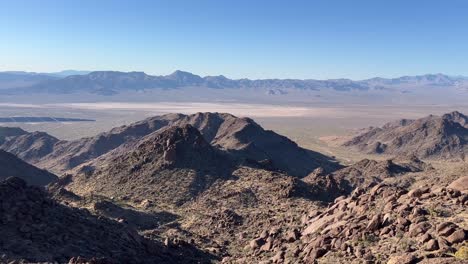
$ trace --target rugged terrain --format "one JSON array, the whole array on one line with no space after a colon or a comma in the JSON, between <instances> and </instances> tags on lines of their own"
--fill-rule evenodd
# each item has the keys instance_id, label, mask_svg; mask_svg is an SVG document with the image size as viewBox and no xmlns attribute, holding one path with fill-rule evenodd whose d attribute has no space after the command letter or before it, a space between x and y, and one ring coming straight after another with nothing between
<instances>
[{"instance_id":1,"label":"rugged terrain","mask_svg":"<svg viewBox=\"0 0 468 264\"><path fill-rule=\"evenodd\" d=\"M193 115L171 114L153 117L126 126L118 127L93 137L84 138L72 141L58 141L53 137L44 133L29 133L20 137L10 137L10 143L6 142L0 147L18 155L27 161L37 166L60 174L111 151L126 143L137 141L143 137L161 129L171 126L181 126L189 124L198 129L205 139L208 142L216 148L226 152L235 157L242 160L257 162L268 162L270 166L296 176L304 176L317 167L323 167L330 170L337 166L331 159L319 153L301 148L293 141L272 131L265 130L251 119L247 118L239 118L229 114L219 113L198 113Z\"/></svg>"},{"instance_id":2,"label":"rugged terrain","mask_svg":"<svg viewBox=\"0 0 468 264\"><path fill-rule=\"evenodd\" d=\"M79 194L86 194L95 193L109 197L120 199L135 201L151 200L158 204L181 205L209 187L217 180L230 178L234 163L225 154L211 146L204 138L197 129L189 125L169 127L151 134L132 145L125 145L95 160L78 167L67 188Z\"/></svg>"},{"instance_id":3,"label":"rugged terrain","mask_svg":"<svg viewBox=\"0 0 468 264\"><path fill-rule=\"evenodd\" d=\"M50 181L45 192L25 184L22 180L11 178L0 184L1 209L4 220L3 232L11 238L2 242L4 260L41 261L59 261L107 263L148 262L229 263L463 263L467 261L468 199L467 186L468 164L462 160L424 159L405 153L386 160L365 159L348 166L340 166L324 155L306 150L287 138L262 128L251 119L216 113L200 113L192 115L172 114L153 117L130 125L119 127L97 136L69 142L57 140L46 134L15 131L8 136L2 146L35 164L47 165L66 173ZM455 112L441 117L428 117L424 127L438 123L455 123L457 127L466 127L466 118ZM0 160L8 158L18 163L18 172L27 167L40 171L6 151ZM54 232L34 230L37 223L47 225ZM419 121L403 121L383 127L406 126ZM43 235L48 232L66 235L46 239ZM440 137L443 142L453 134L442 133ZM20 247L23 253L13 250ZM56 247L64 242L66 247Z\"/></svg>"},{"instance_id":4,"label":"rugged terrain","mask_svg":"<svg viewBox=\"0 0 468 264\"><path fill-rule=\"evenodd\" d=\"M21 179L12 177L0 182L1 222L2 220L0 243L1 253L0 262L20 261L26 263L48 262L71 263L167 263L182 262L189 263L196 260L196 250L192 250L194 254L187 249L183 254L176 249L170 251L160 243L143 238L136 231L121 223L91 215L88 211L61 205L50 199L44 191L36 187L30 187ZM206 254L203 259L210 259Z\"/></svg>"},{"instance_id":5,"label":"rugged terrain","mask_svg":"<svg viewBox=\"0 0 468 264\"><path fill-rule=\"evenodd\" d=\"M388 123L381 127L371 128L364 133L359 135L344 143L344 146L350 147L366 153L375 154L402 155L415 155L421 158L446 159L460 159L464 160L465 156L468 151L468 134L467 117L459 112L454 112L439 116L430 116L415 120L409 120L405 119Z\"/></svg>"}]
</instances>

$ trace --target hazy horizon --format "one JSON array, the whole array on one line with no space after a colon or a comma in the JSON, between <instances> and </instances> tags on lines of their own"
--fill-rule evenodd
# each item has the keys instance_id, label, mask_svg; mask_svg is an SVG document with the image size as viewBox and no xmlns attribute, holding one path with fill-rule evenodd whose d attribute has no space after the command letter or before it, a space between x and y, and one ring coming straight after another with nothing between
<instances>
[{"instance_id":1,"label":"hazy horizon","mask_svg":"<svg viewBox=\"0 0 468 264\"><path fill-rule=\"evenodd\" d=\"M289 79L306 80L334 80L345 79L355 81L363 81L376 78L389 79L395 79L403 77L423 76L432 75L441 75L456 78L468 78L468 74L464 75L458 74L454 74L439 72L433 72L423 73L412 75L405 74L405 75L388 76L380 75L373 76L369 78L363 79L355 79L349 78L345 76L336 78L321 79L309 78L292 78L288 77L282 78L273 77L269 78L261 78L259 79L243 77L239 78L234 78L221 73L216 75L204 75L198 74L189 70L177 69L171 72L163 73L163 72L155 74L143 71L130 70L128 71L122 71L110 69L85 70L65 69L53 71L27 71L19 69L9 70L0 68L0 73L17 73L40 74L58 74L70 72L76 72L76 73L64 75L62 76L81 75L85 75L94 72L119 72L123 73L140 72L144 73L151 76L167 76L176 72L185 72L190 73L203 78L206 77L210 77L223 76L229 79L236 80L246 79L257 80L274 79L285 80Z\"/></svg>"}]
</instances>

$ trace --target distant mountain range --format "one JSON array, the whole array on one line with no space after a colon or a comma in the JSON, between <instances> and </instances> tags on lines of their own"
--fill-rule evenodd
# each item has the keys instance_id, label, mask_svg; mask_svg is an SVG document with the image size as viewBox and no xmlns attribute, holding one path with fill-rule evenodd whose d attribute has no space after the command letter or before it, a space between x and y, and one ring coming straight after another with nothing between
<instances>
[{"instance_id":1,"label":"distant mountain range","mask_svg":"<svg viewBox=\"0 0 468 264\"><path fill-rule=\"evenodd\" d=\"M0 123L40 123L51 122L55 123L66 122L93 122L96 120L88 119L71 118L55 117L26 117L16 116L14 117L0 117Z\"/></svg>"},{"instance_id":2,"label":"distant mountain range","mask_svg":"<svg viewBox=\"0 0 468 264\"><path fill-rule=\"evenodd\" d=\"M55 94L87 93L103 95L114 95L126 91L136 91L156 89L177 89L187 87L200 87L216 89L265 89L267 95L282 95L287 94L287 90L309 90L360 91L397 89L402 92L417 87L451 87L468 90L468 78L461 76L452 76L441 74L431 74L416 76L405 76L391 79L381 78L375 78L357 81L346 79L315 80L311 79L302 80L298 79L264 79L260 80L240 79L230 79L224 76L210 76L202 77L189 72L177 71L169 75L161 76L148 75L142 72L97 71L93 72L79 71L65 71L56 73L0 72L0 83L1 93L10 95L38 93Z\"/></svg>"},{"instance_id":3,"label":"distant mountain range","mask_svg":"<svg viewBox=\"0 0 468 264\"><path fill-rule=\"evenodd\" d=\"M64 70L64 71L49 73L23 72L25 71L12 71L0 72L0 89L10 89L22 87L28 87L44 81L55 80L67 77L73 75L83 75L91 73L88 71Z\"/></svg>"}]
</instances>

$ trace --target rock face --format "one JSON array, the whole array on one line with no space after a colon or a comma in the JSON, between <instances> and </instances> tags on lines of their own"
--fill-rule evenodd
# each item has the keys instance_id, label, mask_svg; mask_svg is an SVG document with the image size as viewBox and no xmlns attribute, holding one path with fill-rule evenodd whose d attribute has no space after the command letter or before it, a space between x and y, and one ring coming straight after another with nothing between
<instances>
[{"instance_id":1,"label":"rock face","mask_svg":"<svg viewBox=\"0 0 468 264\"><path fill-rule=\"evenodd\" d=\"M2 254L0 262L21 261L26 263L47 262L67 263L70 259L76 257L101 259L105 263L154 263L158 262L171 263L170 259L162 254L161 247L155 244L150 243L134 231L119 223L104 219L100 219L81 209L74 209L58 204L46 197L45 193L41 189L34 187L28 187L24 181L18 178L10 178L0 183L0 202L2 206L0 210L0 233L0 246Z\"/></svg>"},{"instance_id":2,"label":"rock face","mask_svg":"<svg viewBox=\"0 0 468 264\"><path fill-rule=\"evenodd\" d=\"M220 151L211 146L204 138L197 129L189 125L181 126L175 126L169 127L153 133L134 143L117 149L91 162L77 168L77 173L67 187L78 193L87 193L98 192L102 195L120 197L125 196L134 201L147 199L156 202L162 202L174 205L180 205L195 197L199 193L207 188L216 181L229 178L234 164L230 158Z\"/></svg>"},{"instance_id":3,"label":"rock face","mask_svg":"<svg viewBox=\"0 0 468 264\"><path fill-rule=\"evenodd\" d=\"M14 155L10 153L0 150L0 180L3 180L9 177L15 176L21 178L29 184L33 185L44 186L59 178L55 175L44 170L39 169L25 162L18 158Z\"/></svg>"},{"instance_id":4,"label":"rock face","mask_svg":"<svg viewBox=\"0 0 468 264\"><path fill-rule=\"evenodd\" d=\"M380 128L374 128L362 134L355 137L344 144L344 146L351 147L363 152L374 154L405 155L416 155L421 158L450 159L465 159L465 156L468 151L468 127L466 121L468 117L458 112L453 112L441 116L430 116L415 120L402 120L398 122L389 123Z\"/></svg>"}]
</instances>

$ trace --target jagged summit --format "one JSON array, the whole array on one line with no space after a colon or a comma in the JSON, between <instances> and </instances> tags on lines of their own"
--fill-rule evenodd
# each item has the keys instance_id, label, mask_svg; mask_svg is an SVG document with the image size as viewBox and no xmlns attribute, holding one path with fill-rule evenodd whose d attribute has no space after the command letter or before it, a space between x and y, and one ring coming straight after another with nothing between
<instances>
[{"instance_id":1,"label":"jagged summit","mask_svg":"<svg viewBox=\"0 0 468 264\"><path fill-rule=\"evenodd\" d=\"M376 154L403 155L409 155L414 154L422 158L451 159L464 159L468 149L468 138L467 117L457 111L440 116L435 116L431 115L417 120L404 120L389 123L380 128L374 128L364 133L353 138L344 144L344 146L351 147L367 153Z\"/></svg>"},{"instance_id":2,"label":"jagged summit","mask_svg":"<svg viewBox=\"0 0 468 264\"><path fill-rule=\"evenodd\" d=\"M227 152L233 156L245 160L252 160L256 162L265 161L269 162L273 167L286 172L291 175L302 177L306 175L314 169L321 166L329 169L335 165L326 157L320 154L300 148L297 144L286 137L280 135L272 131L264 129L252 119L248 118L240 118L230 114L222 113L199 113L192 115L184 116L174 124L176 125L185 124L190 124L199 129L206 140L216 147Z\"/></svg>"},{"instance_id":3,"label":"jagged summit","mask_svg":"<svg viewBox=\"0 0 468 264\"><path fill-rule=\"evenodd\" d=\"M468 117L465 115L457 111L453 111L453 112L445 114L441 117L444 119L453 121L458 123L466 128L468 128Z\"/></svg>"}]
</instances>

